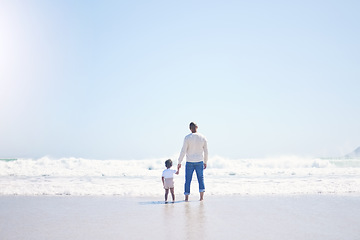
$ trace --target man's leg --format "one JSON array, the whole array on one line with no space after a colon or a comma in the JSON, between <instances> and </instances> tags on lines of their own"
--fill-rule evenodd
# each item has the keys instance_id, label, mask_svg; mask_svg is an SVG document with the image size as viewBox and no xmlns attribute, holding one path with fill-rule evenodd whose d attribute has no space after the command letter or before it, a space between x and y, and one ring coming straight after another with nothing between
<instances>
[{"instance_id":1,"label":"man's leg","mask_svg":"<svg viewBox=\"0 0 360 240\"><path fill-rule=\"evenodd\" d=\"M197 163L195 169L199 185L200 199L200 201L202 201L204 196L205 188L203 174L204 167L203 162L199 162L201 163Z\"/></svg>"},{"instance_id":2,"label":"man's leg","mask_svg":"<svg viewBox=\"0 0 360 240\"><path fill-rule=\"evenodd\" d=\"M188 201L188 195L190 195L190 187L194 170L194 164L192 163L188 163L187 161L186 165L185 178L185 192L184 190L185 197L185 201Z\"/></svg>"}]
</instances>

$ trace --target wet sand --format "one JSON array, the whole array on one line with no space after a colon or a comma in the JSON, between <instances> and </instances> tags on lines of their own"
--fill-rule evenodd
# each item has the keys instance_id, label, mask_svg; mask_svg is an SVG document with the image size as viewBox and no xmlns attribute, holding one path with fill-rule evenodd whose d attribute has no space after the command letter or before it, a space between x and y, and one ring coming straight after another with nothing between
<instances>
[{"instance_id":1,"label":"wet sand","mask_svg":"<svg viewBox=\"0 0 360 240\"><path fill-rule=\"evenodd\" d=\"M356 240L360 239L360 196L306 195L282 196L243 196L219 197L209 196L202 202L198 201L198 196L192 195L189 202L180 201L166 204L159 198L106 197L40 196L0 196L0 239L4 240L75 239L175 239L241 239L253 240L271 239L284 240L293 239ZM177 196L178 201L183 196Z\"/></svg>"}]
</instances>

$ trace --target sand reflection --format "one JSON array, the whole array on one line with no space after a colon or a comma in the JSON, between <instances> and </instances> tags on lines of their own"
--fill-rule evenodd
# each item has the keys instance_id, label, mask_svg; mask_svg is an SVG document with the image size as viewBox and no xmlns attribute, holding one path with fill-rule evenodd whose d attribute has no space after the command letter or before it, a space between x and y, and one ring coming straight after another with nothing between
<instances>
[{"instance_id":1,"label":"sand reflection","mask_svg":"<svg viewBox=\"0 0 360 240\"><path fill-rule=\"evenodd\" d=\"M206 218L204 208L204 202L200 202L196 203L193 202L189 202L184 204L184 212L185 210L184 219L183 231L186 235L186 239L205 239L206 237Z\"/></svg>"}]
</instances>

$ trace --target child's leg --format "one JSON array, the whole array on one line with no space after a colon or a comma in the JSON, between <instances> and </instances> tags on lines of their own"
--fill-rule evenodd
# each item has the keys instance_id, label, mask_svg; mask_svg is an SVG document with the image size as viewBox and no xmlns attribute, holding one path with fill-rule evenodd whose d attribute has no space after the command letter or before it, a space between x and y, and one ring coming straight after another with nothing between
<instances>
[{"instance_id":1,"label":"child's leg","mask_svg":"<svg viewBox=\"0 0 360 240\"><path fill-rule=\"evenodd\" d=\"M168 197L169 189L165 189L165 202L166 202Z\"/></svg>"},{"instance_id":2,"label":"child's leg","mask_svg":"<svg viewBox=\"0 0 360 240\"><path fill-rule=\"evenodd\" d=\"M172 197L173 203L175 200L174 188L170 188L170 190Z\"/></svg>"}]
</instances>

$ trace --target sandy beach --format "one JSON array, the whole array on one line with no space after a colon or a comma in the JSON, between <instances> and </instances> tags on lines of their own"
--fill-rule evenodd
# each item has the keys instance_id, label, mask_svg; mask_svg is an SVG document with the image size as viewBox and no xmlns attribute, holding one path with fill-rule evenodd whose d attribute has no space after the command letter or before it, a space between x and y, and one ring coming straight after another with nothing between
<instances>
[{"instance_id":1,"label":"sandy beach","mask_svg":"<svg viewBox=\"0 0 360 240\"><path fill-rule=\"evenodd\" d=\"M360 239L360 197L353 195L342 196L336 195L320 195L266 196L226 196L221 197L209 196L202 202L198 201L197 196L192 194L189 202L182 201L182 196L178 195L175 203L164 204L161 198L143 198L107 196L102 197L86 196L79 197L69 196L0 196L0 239L4 240L61 239L195 239L253 239L261 240L270 239L293 239L356 240Z\"/></svg>"},{"instance_id":2,"label":"sandy beach","mask_svg":"<svg viewBox=\"0 0 360 240\"><path fill-rule=\"evenodd\" d=\"M360 30L360 1L78 1L66 0L56 1L0 0L0 240L276 240L360 240L360 93ZM167 181L171 182L169 200L176 194L176 202L164 203L164 195ZM199 192L205 192L205 201L199 201ZM190 194L190 201L184 202L184 194Z\"/></svg>"}]
</instances>

